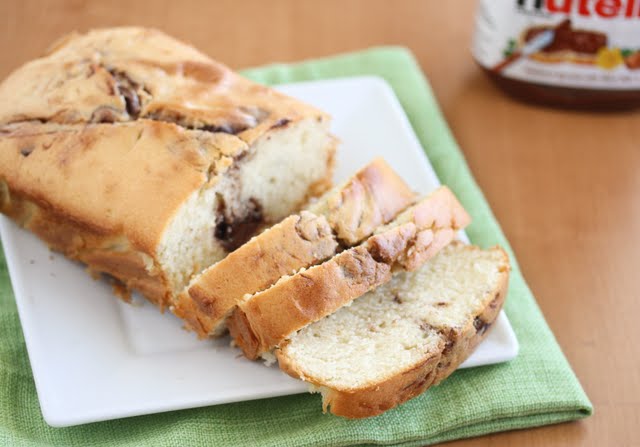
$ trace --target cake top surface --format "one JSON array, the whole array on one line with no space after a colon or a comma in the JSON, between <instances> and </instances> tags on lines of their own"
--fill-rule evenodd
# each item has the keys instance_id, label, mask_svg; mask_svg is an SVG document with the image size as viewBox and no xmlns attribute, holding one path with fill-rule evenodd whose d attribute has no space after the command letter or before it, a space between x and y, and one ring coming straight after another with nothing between
<instances>
[{"instance_id":1,"label":"cake top surface","mask_svg":"<svg viewBox=\"0 0 640 447\"><path fill-rule=\"evenodd\" d=\"M224 65L209 58L194 48L157 30L131 27L92 30L84 34L72 33L57 41L44 56L27 63L12 73L0 86L0 124L37 120L42 122L71 124L86 123L123 122L146 119L175 123L189 129L199 129L236 135L249 144L269 127L309 116L323 116L317 110L266 87L242 78Z\"/></svg>"},{"instance_id":2,"label":"cake top surface","mask_svg":"<svg viewBox=\"0 0 640 447\"><path fill-rule=\"evenodd\" d=\"M251 145L261 137L303 119L326 120L323 113L296 100L245 79L188 45L152 29L125 27L92 30L84 34L73 33L56 42L44 56L27 63L10 74L0 85L0 178L10 186L11 191L38 204L60 217L100 234L122 234L123 229L127 231L126 237L140 249L152 253L176 210L192 195L217 182L241 159L250 154Z\"/></svg>"}]
</instances>

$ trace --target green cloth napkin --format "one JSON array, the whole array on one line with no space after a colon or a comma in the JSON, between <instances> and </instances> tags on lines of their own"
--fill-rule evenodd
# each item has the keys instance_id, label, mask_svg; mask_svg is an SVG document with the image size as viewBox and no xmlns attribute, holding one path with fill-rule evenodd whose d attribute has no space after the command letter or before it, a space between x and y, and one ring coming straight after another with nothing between
<instances>
[{"instance_id":1,"label":"green cloth napkin","mask_svg":"<svg viewBox=\"0 0 640 447\"><path fill-rule=\"evenodd\" d=\"M520 354L510 363L461 370L421 396L381 416L364 420L348 420L322 413L320 396L306 394L158 414L57 429L48 427L42 419L4 258L0 258L0 445L25 446L213 446L302 446L391 445L416 446L500 431L574 420L592 415L592 406L558 346L521 274L514 256L482 193L476 184L440 112L431 90L412 55L403 48L386 47L289 65L274 65L244 71L245 75L261 83L269 84L360 75L378 75L390 83L406 112L417 135L442 182L450 186L473 217L468 233L472 242L485 247L500 244L509 251L513 268L506 310L520 343Z\"/></svg>"}]
</instances>

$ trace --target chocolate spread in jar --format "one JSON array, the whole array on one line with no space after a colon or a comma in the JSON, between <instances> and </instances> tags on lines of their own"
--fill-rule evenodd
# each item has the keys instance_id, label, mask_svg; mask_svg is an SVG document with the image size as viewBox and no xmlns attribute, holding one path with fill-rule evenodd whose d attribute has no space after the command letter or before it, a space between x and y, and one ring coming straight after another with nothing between
<instances>
[{"instance_id":1,"label":"chocolate spread in jar","mask_svg":"<svg viewBox=\"0 0 640 447\"><path fill-rule=\"evenodd\" d=\"M523 38L524 43L531 42L535 37L548 30L553 30L553 37L552 42L538 50L542 53L554 53L564 51L568 51L578 53L595 55L600 48L607 47L607 35L601 32L573 29L571 19L565 19L556 26L535 26L525 30Z\"/></svg>"},{"instance_id":2,"label":"chocolate spread in jar","mask_svg":"<svg viewBox=\"0 0 640 447\"><path fill-rule=\"evenodd\" d=\"M481 0L477 16L473 53L476 60L493 81L503 90L516 97L533 102L566 107L583 108L631 108L640 106L640 0Z\"/></svg>"}]
</instances>

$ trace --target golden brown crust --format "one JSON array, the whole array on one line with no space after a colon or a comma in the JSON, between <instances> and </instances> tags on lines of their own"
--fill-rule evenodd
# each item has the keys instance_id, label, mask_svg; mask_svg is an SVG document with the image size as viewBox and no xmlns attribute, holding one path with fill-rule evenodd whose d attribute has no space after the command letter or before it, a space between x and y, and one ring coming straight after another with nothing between
<instances>
[{"instance_id":1,"label":"golden brown crust","mask_svg":"<svg viewBox=\"0 0 640 447\"><path fill-rule=\"evenodd\" d=\"M352 177L336 194L332 194L314 206L309 207L311 211L325 215L328 219L338 238L345 246L353 246L369 236L380 226L388 222L415 200L415 195L408 186L382 158L376 158Z\"/></svg>"},{"instance_id":2,"label":"golden brown crust","mask_svg":"<svg viewBox=\"0 0 640 447\"><path fill-rule=\"evenodd\" d=\"M92 30L85 34L74 33L59 41L47 55L26 64L11 74L0 86L0 124L36 119L59 123L78 123L95 122L97 110L109 110L111 121L123 122L144 118L178 122L185 127L210 129L235 135L244 142L251 143L272 128L285 126L294 121L308 117L325 119L326 115L289 97L240 77L224 65L212 60L194 48L176 40L157 30L131 27Z\"/></svg>"},{"instance_id":3,"label":"golden brown crust","mask_svg":"<svg viewBox=\"0 0 640 447\"><path fill-rule=\"evenodd\" d=\"M27 225L54 248L88 264L91 269L108 272L130 287L137 287L154 302L166 304L176 288L159 269L158 250L165 229L189 197L231 175L235 165L252 156L252 144L301 120L327 121L328 117L320 111L243 78L189 46L158 31L140 28L111 28L70 35L54 44L48 54L19 68L0 84L0 181L13 201L2 206L2 212L28 222L19 208L27 203L39 218ZM331 169L309 189L310 194L321 194L329 185ZM68 248L64 242L74 238L82 241L82 249ZM119 241L119 249L110 254L109 244L113 240ZM333 151L329 150L327 163L332 164ZM47 228L49 218L57 220Z\"/></svg>"},{"instance_id":4,"label":"golden brown crust","mask_svg":"<svg viewBox=\"0 0 640 447\"><path fill-rule=\"evenodd\" d=\"M425 358L415 365L382 381L355 389L340 389L327 387L322 381L308 376L305 372L280 350L275 351L281 369L294 378L302 378L321 391L323 398L323 407L335 415L351 418L362 418L376 416L421 394L431 386L436 385L453 373L462 362L468 358L476 347L486 336L499 314L507 294L509 275L509 259L503 250L504 260L504 268L498 284L495 289L486 292L482 307L467 320L467 324L462 328L428 328L438 330L442 337L438 350L425 353Z\"/></svg>"},{"instance_id":5,"label":"golden brown crust","mask_svg":"<svg viewBox=\"0 0 640 447\"><path fill-rule=\"evenodd\" d=\"M111 237L84 225L78 225L71 220L18 195L9 193L7 188L0 203L0 210L26 229L31 231L49 244L51 248L88 265L93 271L103 272L116 278L129 290L138 289L151 301L162 308L167 300L169 287L161 270L155 270L148 265L154 261L146 254L132 247L126 239L116 235ZM0 180L0 186L7 184Z\"/></svg>"},{"instance_id":6,"label":"golden brown crust","mask_svg":"<svg viewBox=\"0 0 640 447\"><path fill-rule=\"evenodd\" d=\"M371 235L378 226L387 222L412 202L414 195L401 178L381 159L375 159L356 173L342 186L337 188L301 214L290 217L260 234L194 279L188 290L180 294L173 308L174 312L186 321L186 327L197 332L200 337L222 334L225 319L246 294L253 294L273 284L281 277L323 261L334 255L339 248L332 231L346 244Z\"/></svg>"},{"instance_id":7,"label":"golden brown crust","mask_svg":"<svg viewBox=\"0 0 640 447\"><path fill-rule=\"evenodd\" d=\"M399 216L398 220L414 222L418 230L415 244L400 261L401 265L408 271L413 271L430 259L455 238L457 232L470 224L471 218L447 186L441 186L416 205L408 209Z\"/></svg>"},{"instance_id":8,"label":"golden brown crust","mask_svg":"<svg viewBox=\"0 0 640 447\"><path fill-rule=\"evenodd\" d=\"M53 248L87 264L94 270L109 273L129 287L135 287L155 303L164 305L172 292L172 286L159 270L156 251L164 229L182 203L207 181L211 153L217 152L214 141L217 137L213 134L192 140L185 134L189 132L176 126L153 122L139 121L120 125L96 124L81 128L63 125L27 123L5 127L5 132L0 135L0 178L6 185L12 199L1 211L12 216L20 213L12 208L21 206L19 202L26 201L38 210L36 218L32 223L19 216L18 221L33 231ZM126 257L150 270L147 274L116 266ZM112 240L120 241L116 251L110 248ZM140 255L145 254L147 263L140 264ZM176 156L171 148L181 151L184 156ZM162 197L164 200L149 200L150 197ZM177 179L168 183L167 178Z\"/></svg>"},{"instance_id":9,"label":"golden brown crust","mask_svg":"<svg viewBox=\"0 0 640 447\"><path fill-rule=\"evenodd\" d=\"M177 126L154 122L137 121L120 125L96 124L79 128L74 126L30 124L15 125L0 135L0 176L7 184L12 193L27 198L42 207L47 208L60 217L103 236L124 236L137 248L153 256L165 227L179 206L194 192L207 182L209 164L219 160L215 134L203 134L197 139L191 139L187 131ZM162 197L162 200L149 200L150 197Z\"/></svg>"},{"instance_id":10,"label":"golden brown crust","mask_svg":"<svg viewBox=\"0 0 640 447\"><path fill-rule=\"evenodd\" d=\"M303 267L317 263L334 255L338 246L326 218L304 211L299 215L292 215L254 238L205 271L193 281L186 291L180 294L172 309L177 316L185 319L188 328L197 332L200 337L220 333L225 318L243 296L266 288L271 285L279 278Z\"/></svg>"}]
</instances>

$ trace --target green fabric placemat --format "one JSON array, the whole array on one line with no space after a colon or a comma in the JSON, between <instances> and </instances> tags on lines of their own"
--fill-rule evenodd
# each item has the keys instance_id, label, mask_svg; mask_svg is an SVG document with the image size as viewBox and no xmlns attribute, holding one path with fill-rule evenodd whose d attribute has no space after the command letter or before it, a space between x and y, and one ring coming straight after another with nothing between
<instances>
[{"instance_id":1,"label":"green fabric placemat","mask_svg":"<svg viewBox=\"0 0 640 447\"><path fill-rule=\"evenodd\" d=\"M385 47L318 60L289 65L274 65L244 71L245 75L259 82L268 84L359 75L377 75L387 80L392 86L407 114L416 133L441 180L455 192L474 219L468 234L473 243L486 247L499 243L508 249L514 267L505 309L520 342L520 353L516 359L508 363L458 371L439 386L402 406L373 419L352 421L322 414L319 395L299 395L158 414L57 429L48 427L42 419L4 258L0 258L0 445L23 446L213 446L272 446L421 445L512 429L530 427L584 418L592 413L592 406L558 346L521 274L512 252L482 193L476 184L440 112L431 90L412 55L403 48Z\"/></svg>"}]
</instances>

